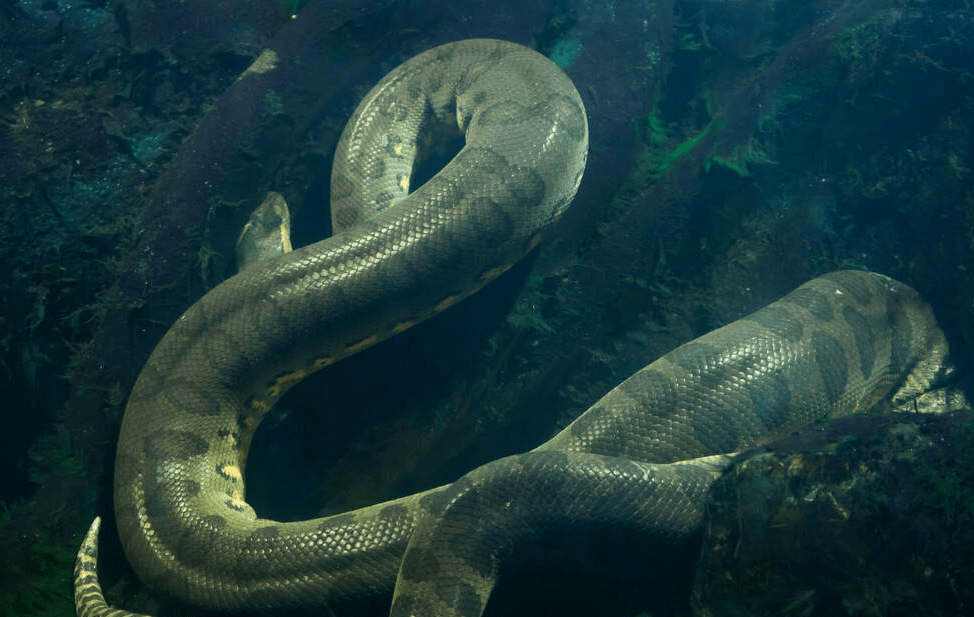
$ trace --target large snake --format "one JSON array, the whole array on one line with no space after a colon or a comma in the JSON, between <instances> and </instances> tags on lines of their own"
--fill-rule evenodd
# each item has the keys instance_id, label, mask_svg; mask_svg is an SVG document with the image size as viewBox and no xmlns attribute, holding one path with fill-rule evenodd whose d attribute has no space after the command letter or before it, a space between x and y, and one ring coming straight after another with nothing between
<instances>
[{"instance_id":1,"label":"large snake","mask_svg":"<svg viewBox=\"0 0 974 617\"><path fill-rule=\"evenodd\" d=\"M555 528L613 527L669 538L684 537L698 529L708 487L736 451L823 417L855 413L883 399L900 403L923 392L949 371L946 342L929 308L911 288L878 274L847 270L816 278L760 311L677 348L620 384L560 433L534 451L494 461L443 487L335 516L286 524L259 518L244 500L243 467L255 427L277 398L306 375L401 331L479 289L535 246L575 195L585 163L588 137L584 107L569 79L546 58L517 44L473 39L425 51L387 75L363 100L340 139L333 176L333 218L339 235L245 270L213 289L179 318L155 349L132 390L120 432L115 475L115 516L126 556L143 582L186 603L214 609L260 611L367 598L395 589L391 615L479 615L506 559L521 543ZM449 123L464 132L466 145L439 174L410 194L409 179L422 130L435 123ZM131 614L106 606L96 577L97 519L79 551L75 579L76 608L83 617Z\"/></svg>"}]
</instances>

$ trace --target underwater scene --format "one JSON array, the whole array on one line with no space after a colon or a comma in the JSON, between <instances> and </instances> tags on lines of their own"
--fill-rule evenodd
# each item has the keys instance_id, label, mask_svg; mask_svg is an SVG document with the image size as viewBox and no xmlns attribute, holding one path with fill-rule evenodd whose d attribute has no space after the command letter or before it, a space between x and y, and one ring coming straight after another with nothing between
<instances>
[{"instance_id":1,"label":"underwater scene","mask_svg":"<svg viewBox=\"0 0 974 617\"><path fill-rule=\"evenodd\" d=\"M0 433L0 617L137 615L542 616L660 617L974 615L974 98L974 2L956 0L0 0L0 389L5 421Z\"/></svg>"}]
</instances>

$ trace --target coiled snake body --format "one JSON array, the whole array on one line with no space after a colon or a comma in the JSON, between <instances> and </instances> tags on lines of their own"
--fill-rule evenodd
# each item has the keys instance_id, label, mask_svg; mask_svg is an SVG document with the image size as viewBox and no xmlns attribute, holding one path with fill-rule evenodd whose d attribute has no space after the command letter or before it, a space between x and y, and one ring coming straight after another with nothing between
<instances>
[{"instance_id":1,"label":"coiled snake body","mask_svg":"<svg viewBox=\"0 0 974 617\"><path fill-rule=\"evenodd\" d=\"M254 429L278 397L306 375L392 335L474 292L530 250L570 202L579 184L587 153L587 125L583 104L568 78L543 56L509 42L474 40L445 45L423 53L386 76L365 98L340 139L332 181L335 237L245 270L215 288L180 317L154 351L132 390L120 433L115 476L115 515L126 555L142 581L187 603L215 609L266 610L372 596L395 588L393 615L475 615L481 612L505 557L520 541L549 526L615 525L673 538L696 530L707 488L732 453L765 437L828 416L852 413L882 399L905 400L923 391L947 370L946 345L929 309L909 286L866 272L839 272L813 280L767 308L678 348L626 380L555 437L534 451L486 464L451 485L332 517L288 523L260 519L244 500L243 467ZM466 146L439 174L407 197L418 135L432 123L452 123L465 133ZM75 586L78 615L124 615L104 604L96 575L97 520L78 555Z\"/></svg>"}]
</instances>

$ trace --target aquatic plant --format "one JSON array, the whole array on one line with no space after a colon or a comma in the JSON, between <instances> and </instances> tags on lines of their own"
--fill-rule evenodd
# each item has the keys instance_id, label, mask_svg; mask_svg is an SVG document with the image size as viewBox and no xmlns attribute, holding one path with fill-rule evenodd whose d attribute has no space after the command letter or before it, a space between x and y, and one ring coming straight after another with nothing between
<instances>
[{"instance_id":1,"label":"aquatic plant","mask_svg":"<svg viewBox=\"0 0 974 617\"><path fill-rule=\"evenodd\" d=\"M70 538L68 542L54 543L45 531L34 534L34 541L28 550L18 555L18 559L8 559L4 580L0 582L0 593L3 597L3 615L11 617L73 617L75 613L72 590L72 579L76 545L80 538ZM12 523L14 511L23 507L22 502L11 506L0 500L0 531Z\"/></svg>"},{"instance_id":2,"label":"aquatic plant","mask_svg":"<svg viewBox=\"0 0 974 617\"><path fill-rule=\"evenodd\" d=\"M557 332L544 318L545 313L544 306L545 302L555 297L552 293L548 293L544 285L546 277L540 276L533 276L529 280L506 319L508 323L516 328L530 330L543 334L553 334Z\"/></svg>"}]
</instances>

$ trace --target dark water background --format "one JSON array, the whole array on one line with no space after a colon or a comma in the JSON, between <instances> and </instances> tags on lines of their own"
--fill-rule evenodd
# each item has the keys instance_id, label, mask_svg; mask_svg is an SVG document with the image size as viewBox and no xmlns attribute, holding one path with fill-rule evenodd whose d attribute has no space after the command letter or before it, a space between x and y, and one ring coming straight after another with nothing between
<instances>
[{"instance_id":1,"label":"dark water background","mask_svg":"<svg viewBox=\"0 0 974 617\"><path fill-rule=\"evenodd\" d=\"M356 102L379 77L410 56L443 42L470 37L504 38L537 48L560 63L576 83L590 114L591 148L585 180L556 240L475 297L412 330L299 385L260 431L248 469L248 499L261 514L286 520L348 509L447 482L474 466L542 442L626 376L678 344L738 318L818 274L841 267L874 269L911 284L930 300L967 370L974 330L974 20L967 0L615 0L300 2L288 0L98 1L0 0L0 409L0 615L72 615L69 579L76 544L95 513L110 517L114 442L129 388L154 345L181 311L231 271L232 245L242 222L268 189L284 193L295 215L295 245L327 236L327 186L334 143ZM593 572L568 584L560 574L499 590L499 611L681 614L683 600L646 593L646 581ZM150 608L110 532L104 534L103 575L114 599ZM234 81L265 47L275 48L288 67L276 81L242 87Z\"/></svg>"}]
</instances>

